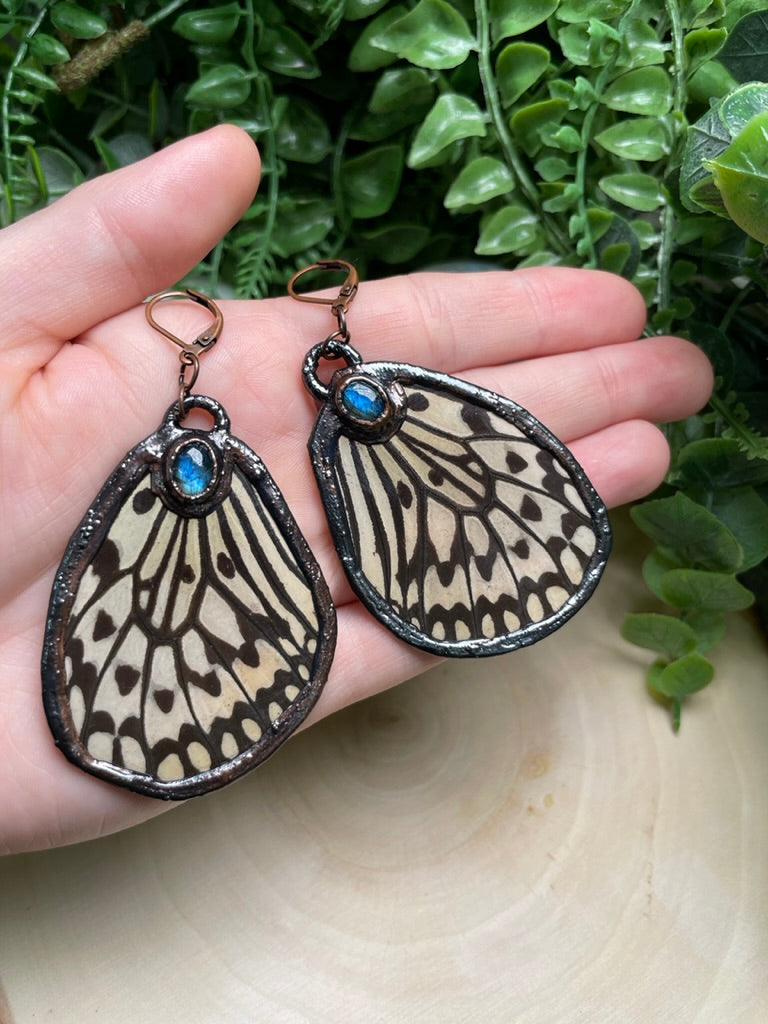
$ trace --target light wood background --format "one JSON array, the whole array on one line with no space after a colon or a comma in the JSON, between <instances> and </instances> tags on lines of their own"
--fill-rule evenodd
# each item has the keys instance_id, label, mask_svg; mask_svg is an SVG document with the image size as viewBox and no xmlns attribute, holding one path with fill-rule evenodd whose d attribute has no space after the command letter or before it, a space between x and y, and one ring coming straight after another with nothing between
<instances>
[{"instance_id":1,"label":"light wood background","mask_svg":"<svg viewBox=\"0 0 768 1024\"><path fill-rule=\"evenodd\" d=\"M0 862L0 1022L8 1024L109 1022L332 1024L488 1024L765 1024L768 1020L768 653L752 618L733 617L715 683L684 710L682 732L673 736L667 713L648 698L642 683L646 655L621 641L618 631L624 610L649 607L624 530L622 543L593 602L559 633L537 647L498 659L448 665L341 713L296 738L266 766L233 787L118 836L50 853L20 856Z\"/></svg>"}]
</instances>

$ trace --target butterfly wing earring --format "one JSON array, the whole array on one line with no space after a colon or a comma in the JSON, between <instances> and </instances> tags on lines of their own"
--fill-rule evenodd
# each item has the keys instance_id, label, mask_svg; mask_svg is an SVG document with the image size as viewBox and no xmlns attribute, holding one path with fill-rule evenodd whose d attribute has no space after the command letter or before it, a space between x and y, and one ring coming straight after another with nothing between
<instances>
[{"instance_id":1,"label":"butterfly wing earring","mask_svg":"<svg viewBox=\"0 0 768 1024\"><path fill-rule=\"evenodd\" d=\"M150 324L180 347L179 399L171 405L157 430L127 453L102 488L69 543L53 584L45 637L42 667L44 706L55 741L72 763L107 781L153 797L179 799L207 793L239 777L273 753L304 720L320 694L332 661L336 632L335 613L325 581L278 488L258 456L232 434L226 410L213 398L189 394L198 374L200 355L213 346L223 328L220 310L209 298L191 290L157 295L145 308ZM152 312L159 301L189 299L204 306L214 317L214 324L188 345L156 322ZM214 419L211 430L183 427L181 423L192 409L202 409Z\"/></svg>"},{"instance_id":2,"label":"butterfly wing earring","mask_svg":"<svg viewBox=\"0 0 768 1024\"><path fill-rule=\"evenodd\" d=\"M345 316L359 286L355 267L343 260L323 260L299 271L289 282L288 291L296 299L330 305L339 329L308 351L303 376L308 390L322 403L308 447L334 543L353 589L372 614L404 641L439 655L456 657L494 655L534 643L566 622L589 599L604 569L612 541L606 508L569 449L526 410L502 396L447 375L399 362L365 362L351 344ZM298 294L296 282L311 270L345 271L348 277L335 300ZM322 360L341 360L344 364L326 385L317 374Z\"/></svg>"}]
</instances>

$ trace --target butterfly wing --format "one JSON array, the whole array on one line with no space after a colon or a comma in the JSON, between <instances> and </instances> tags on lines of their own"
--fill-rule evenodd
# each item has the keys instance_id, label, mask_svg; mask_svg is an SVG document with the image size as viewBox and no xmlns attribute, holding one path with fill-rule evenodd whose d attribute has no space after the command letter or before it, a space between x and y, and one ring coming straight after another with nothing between
<instances>
[{"instance_id":1,"label":"butterfly wing","mask_svg":"<svg viewBox=\"0 0 768 1024\"><path fill-rule=\"evenodd\" d=\"M331 385L332 396L320 413L310 445L315 470L336 545L354 589L370 610L404 640L439 654L457 656L496 654L534 642L564 623L593 592L610 550L610 529L604 505L569 451L528 412L500 396L447 376L402 364L374 363L338 373ZM341 391L345 380L354 379L388 397L394 411L375 428L367 432L360 419L351 422Z\"/></svg>"},{"instance_id":2,"label":"butterfly wing","mask_svg":"<svg viewBox=\"0 0 768 1024\"><path fill-rule=\"evenodd\" d=\"M220 483L200 507L168 495L167 454L200 432L180 431L169 440L167 433L147 439L129 454L104 488L69 545L54 586L43 663L45 705L54 736L70 760L94 774L148 795L179 799L216 789L263 761L299 726L317 699L330 667L335 637L335 618L325 583L280 494L260 460L247 447L223 431L205 436L220 464Z\"/></svg>"}]
</instances>

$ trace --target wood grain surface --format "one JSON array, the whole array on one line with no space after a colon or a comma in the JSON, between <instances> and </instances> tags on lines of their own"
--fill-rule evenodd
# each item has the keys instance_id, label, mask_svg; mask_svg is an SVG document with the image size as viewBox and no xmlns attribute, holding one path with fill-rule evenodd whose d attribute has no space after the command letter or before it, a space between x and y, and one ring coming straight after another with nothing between
<instances>
[{"instance_id":1,"label":"wood grain surface","mask_svg":"<svg viewBox=\"0 0 768 1024\"><path fill-rule=\"evenodd\" d=\"M733 617L715 683L685 708L680 736L672 735L667 713L651 701L641 685L646 656L623 642L617 633L625 610L649 607L624 530L622 542L592 603L556 635L530 650L476 663L455 662L336 715L294 739L272 760L244 781L121 835L67 849L6 859L0 866L0 1020L2 1024L126 1022L436 1024L475 1022L527 1024L764 1024L768 1017L768 652L752 618Z\"/></svg>"}]
</instances>

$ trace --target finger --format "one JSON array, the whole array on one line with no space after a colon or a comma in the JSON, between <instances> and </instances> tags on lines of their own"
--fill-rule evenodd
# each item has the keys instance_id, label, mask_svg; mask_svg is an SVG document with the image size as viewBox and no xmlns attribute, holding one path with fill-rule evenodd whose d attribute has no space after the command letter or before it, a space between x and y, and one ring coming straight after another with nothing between
<instances>
[{"instance_id":1,"label":"finger","mask_svg":"<svg viewBox=\"0 0 768 1024\"><path fill-rule=\"evenodd\" d=\"M15 309L13 331L3 333L0 344L9 349L23 345L26 364L34 369L45 364L58 348L48 339L69 340L94 324L139 303L147 294L172 284L201 259L240 216L253 197L259 174L258 154L248 135L233 126L223 125L175 144L144 160L84 184L45 209L5 229L0 236L0 298Z\"/></svg>"},{"instance_id":2,"label":"finger","mask_svg":"<svg viewBox=\"0 0 768 1024\"><path fill-rule=\"evenodd\" d=\"M347 317L354 344L366 360L382 359L417 362L454 373L473 367L632 340L641 334L647 313L640 293L628 281L609 273L568 268L540 267L522 270L463 274L426 273L362 283ZM295 336L319 340L331 332L334 322L327 308L294 302L288 327Z\"/></svg>"},{"instance_id":3,"label":"finger","mask_svg":"<svg viewBox=\"0 0 768 1024\"><path fill-rule=\"evenodd\" d=\"M643 419L658 423L679 420L699 410L708 400L713 384L712 368L705 355L693 344L680 338L655 336L633 342L607 346L588 352L569 353L468 373L467 378L480 385L503 394L527 409L566 443L623 420Z\"/></svg>"}]
</instances>

